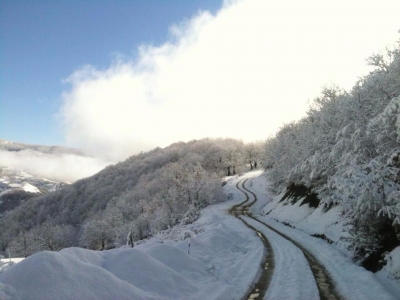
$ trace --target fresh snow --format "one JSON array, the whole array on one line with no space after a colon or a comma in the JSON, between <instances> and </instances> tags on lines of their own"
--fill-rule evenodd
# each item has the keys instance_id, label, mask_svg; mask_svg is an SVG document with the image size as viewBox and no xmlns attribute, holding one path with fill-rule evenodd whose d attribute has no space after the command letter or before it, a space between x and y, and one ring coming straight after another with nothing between
<instances>
[{"instance_id":1,"label":"fresh snow","mask_svg":"<svg viewBox=\"0 0 400 300\"><path fill-rule=\"evenodd\" d=\"M395 278L399 279L400 281L400 246L399 246L386 255L385 259L387 263L385 267L383 268L387 271ZM399 293L400 295L400 290Z\"/></svg>"},{"instance_id":2,"label":"fresh snow","mask_svg":"<svg viewBox=\"0 0 400 300\"><path fill-rule=\"evenodd\" d=\"M344 249L339 239L343 235L342 231L344 228L343 224L347 221L340 218L336 210L332 209L325 213L318 209L305 208L301 209L298 214L296 209L301 201L296 202L294 205L283 205L283 202L279 203L279 196L274 197L268 193L269 187L266 179L259 176L245 186L257 195L259 202L255 208L251 210L256 217L287 236L301 244L307 250L322 263L334 281L339 292L345 299L400 299L399 286L399 282L389 280L386 274L374 274L355 264L349 257L349 252ZM337 240L336 244L332 245L321 239L309 235L314 233L324 234ZM279 222L286 222L297 228L291 228ZM396 267L394 262L400 262L394 256L392 266ZM263 213L259 214L259 208L264 206ZM309 213L305 213L308 209Z\"/></svg>"},{"instance_id":3,"label":"fresh snow","mask_svg":"<svg viewBox=\"0 0 400 300\"><path fill-rule=\"evenodd\" d=\"M394 295L390 294L384 286L377 279L374 274L355 264L341 252L324 241L320 239L310 236L302 231L296 229L290 228L275 221L265 218L263 221L272 227L283 233L294 240L300 243L323 264L335 282L339 292L345 299L396 299Z\"/></svg>"},{"instance_id":4,"label":"fresh snow","mask_svg":"<svg viewBox=\"0 0 400 300\"><path fill-rule=\"evenodd\" d=\"M195 223L180 229L198 233L190 239L190 254L188 254L188 239L175 241L161 234L133 248L122 248L99 252L80 248L69 248L56 252L41 252L31 256L0 274L0 299L12 299L16 298L36 300L57 299L215 299L239 299L246 295L258 274L264 251L262 244L258 237L240 221L230 216L227 211L233 205L239 203L242 199L231 180L226 187L237 196L231 201L209 207L203 210L201 218Z\"/></svg>"},{"instance_id":5,"label":"fresh snow","mask_svg":"<svg viewBox=\"0 0 400 300\"><path fill-rule=\"evenodd\" d=\"M26 183L23 183L22 189L27 192L34 193L41 193L40 190L36 187L30 184L25 182Z\"/></svg>"},{"instance_id":6,"label":"fresh snow","mask_svg":"<svg viewBox=\"0 0 400 300\"><path fill-rule=\"evenodd\" d=\"M348 227L347 229L348 220L342 216L342 207L339 205L325 211L323 206L313 208L306 204L301 206L302 198L295 203L290 205L281 200L284 194L273 195L270 191L271 189L265 176L259 176L252 181L250 188L256 193L259 200L256 207L251 210L257 214L261 211L261 214L265 215L269 218L283 223L287 223L296 228L302 230L310 235L324 235L335 244L339 250L348 256L352 256L347 249L349 245L348 238Z\"/></svg>"},{"instance_id":7,"label":"fresh snow","mask_svg":"<svg viewBox=\"0 0 400 300\"><path fill-rule=\"evenodd\" d=\"M243 217L244 220L266 236L272 246L274 252L275 270L268 290L265 296L266 299L289 299L294 300L311 299L319 299L318 289L313 275L306 259L303 254L295 245L279 235L258 222L248 217Z\"/></svg>"},{"instance_id":8,"label":"fresh snow","mask_svg":"<svg viewBox=\"0 0 400 300\"><path fill-rule=\"evenodd\" d=\"M55 191L57 187L60 183L35 176L26 172L14 168L8 167L0 167L0 193L5 191L10 192L17 190L23 190L27 192L40 194L44 191L48 192Z\"/></svg>"},{"instance_id":9,"label":"fresh snow","mask_svg":"<svg viewBox=\"0 0 400 300\"><path fill-rule=\"evenodd\" d=\"M240 179L249 178L245 186L257 195L258 201L252 209L253 215L299 243L321 262L334 281L338 292L346 299L399 299L399 291L393 283L387 280L387 270L374 274L353 263L348 254L337 245L330 245L326 241L310 236L310 233L323 233L338 241L343 228L338 217L338 212L333 209L327 212L302 206L298 215L294 213L296 205L287 205L283 207L269 189L266 179L260 172L252 172L241 176L231 177L224 188L232 200L208 207L202 211L201 219L190 225L180 226L161 233L149 240L138 244L133 248L120 248L101 252L79 248L68 248L58 252L40 252L9 268L0 274L0 299L164 299L241 299L249 293L260 274L260 266L265 250L258 236L242 222L228 214L228 208L245 200L245 196L235 186ZM291 242L251 218L243 217L244 220L266 236L274 251L275 269L265 299L320 299L313 274L302 252ZM399 247L387 257L388 263L386 269L397 270L400 252ZM300 229L287 227L274 219L295 224Z\"/></svg>"}]
</instances>

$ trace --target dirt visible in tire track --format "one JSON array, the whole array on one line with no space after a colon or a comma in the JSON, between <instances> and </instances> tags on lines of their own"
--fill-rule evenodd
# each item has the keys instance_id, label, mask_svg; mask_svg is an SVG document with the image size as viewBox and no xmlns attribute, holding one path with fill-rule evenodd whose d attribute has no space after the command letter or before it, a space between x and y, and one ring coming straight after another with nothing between
<instances>
[{"instance_id":1,"label":"dirt visible in tire track","mask_svg":"<svg viewBox=\"0 0 400 300\"><path fill-rule=\"evenodd\" d=\"M267 224L252 216L248 209L257 201L257 196L249 190L244 185L249 179L239 181L236 185L237 189L246 195L246 200L239 204L232 207L229 211L231 214L241 220L246 226L255 231L263 243L265 248L265 252L261 267L260 276L252 289L246 297L246 299L263 299L271 281L274 269L274 257L272 248L268 240L263 234L243 220L240 216L243 215L247 216L260 223L289 241L292 243L302 251L309 264L317 284L321 300L334 300L343 299L337 292L334 286L333 281L321 263L299 243L293 240L284 234L278 231ZM253 201L249 203L250 200L249 193L254 197ZM240 187L240 183L242 183L242 190Z\"/></svg>"}]
</instances>

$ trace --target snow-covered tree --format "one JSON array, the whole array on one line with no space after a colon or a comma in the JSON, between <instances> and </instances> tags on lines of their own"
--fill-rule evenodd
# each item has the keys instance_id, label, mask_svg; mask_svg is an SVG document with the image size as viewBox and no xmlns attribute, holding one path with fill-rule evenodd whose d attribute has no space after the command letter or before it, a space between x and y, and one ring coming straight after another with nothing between
<instances>
[{"instance_id":1,"label":"snow-covered tree","mask_svg":"<svg viewBox=\"0 0 400 300\"><path fill-rule=\"evenodd\" d=\"M44 223L28 231L21 231L11 243L8 247L13 254L13 255L26 257L34 253L45 250L52 251L58 251L64 248L71 246L76 243L76 229L69 225L56 225L49 223Z\"/></svg>"},{"instance_id":2,"label":"snow-covered tree","mask_svg":"<svg viewBox=\"0 0 400 300\"><path fill-rule=\"evenodd\" d=\"M322 205L341 205L345 214L353 221L353 245L359 255L364 256L388 246L387 240L396 239L396 233L400 232L400 162L400 42L394 49L388 50L383 54L374 54L366 61L373 69L368 75L361 77L350 91L344 91L336 86L326 86L312 104L305 118L295 123L284 125L275 136L268 139L264 147L265 157L264 167L268 170L272 182L279 191L293 184L303 185L317 193L322 200ZM382 230L389 234L382 235Z\"/></svg>"}]
</instances>

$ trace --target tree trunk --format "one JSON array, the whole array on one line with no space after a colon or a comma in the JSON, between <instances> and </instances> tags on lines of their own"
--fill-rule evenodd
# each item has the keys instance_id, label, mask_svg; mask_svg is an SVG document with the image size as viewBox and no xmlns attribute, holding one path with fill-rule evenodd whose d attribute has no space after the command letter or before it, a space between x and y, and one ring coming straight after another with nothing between
<instances>
[{"instance_id":1,"label":"tree trunk","mask_svg":"<svg viewBox=\"0 0 400 300\"><path fill-rule=\"evenodd\" d=\"M131 228L130 230L129 235L129 241L128 243L133 249L134 245L133 232Z\"/></svg>"},{"instance_id":2,"label":"tree trunk","mask_svg":"<svg viewBox=\"0 0 400 300\"><path fill-rule=\"evenodd\" d=\"M227 176L231 176L230 169L230 167L227 167Z\"/></svg>"},{"instance_id":3,"label":"tree trunk","mask_svg":"<svg viewBox=\"0 0 400 300\"><path fill-rule=\"evenodd\" d=\"M25 258L29 255L28 254L27 248L28 248L25 234L24 232L23 236L24 252L24 256Z\"/></svg>"}]
</instances>

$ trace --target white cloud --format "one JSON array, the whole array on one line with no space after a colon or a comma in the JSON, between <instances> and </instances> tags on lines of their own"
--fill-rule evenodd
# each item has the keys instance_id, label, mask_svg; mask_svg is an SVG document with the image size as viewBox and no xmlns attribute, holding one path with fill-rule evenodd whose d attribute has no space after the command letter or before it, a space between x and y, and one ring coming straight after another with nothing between
<instances>
[{"instance_id":1,"label":"white cloud","mask_svg":"<svg viewBox=\"0 0 400 300\"><path fill-rule=\"evenodd\" d=\"M56 154L58 155L46 154L31 150L26 150L15 152L0 150L0 167L9 167L24 171L33 175L40 176L47 179L63 182L69 182L71 183L79 179L93 175L111 163L96 158L71 154Z\"/></svg>"},{"instance_id":2,"label":"white cloud","mask_svg":"<svg viewBox=\"0 0 400 300\"><path fill-rule=\"evenodd\" d=\"M333 81L345 88L350 88L357 78L366 71L365 58L396 40L399 27L398 16L400 5L399 0L344 1L322 0L288 1L245 0L241 1L226 1L222 9L214 17L206 12L201 13L184 23L172 26L170 40L158 47L141 46L139 59L135 61L117 61L104 71L88 66L76 71L69 79L71 90L64 94L64 104L61 111L67 142L91 150L101 151L118 160L143 150L166 145L181 140L185 141L206 137L236 137L246 141L264 139L284 123L301 118L307 109L307 101L317 96L322 86Z\"/></svg>"}]
</instances>

